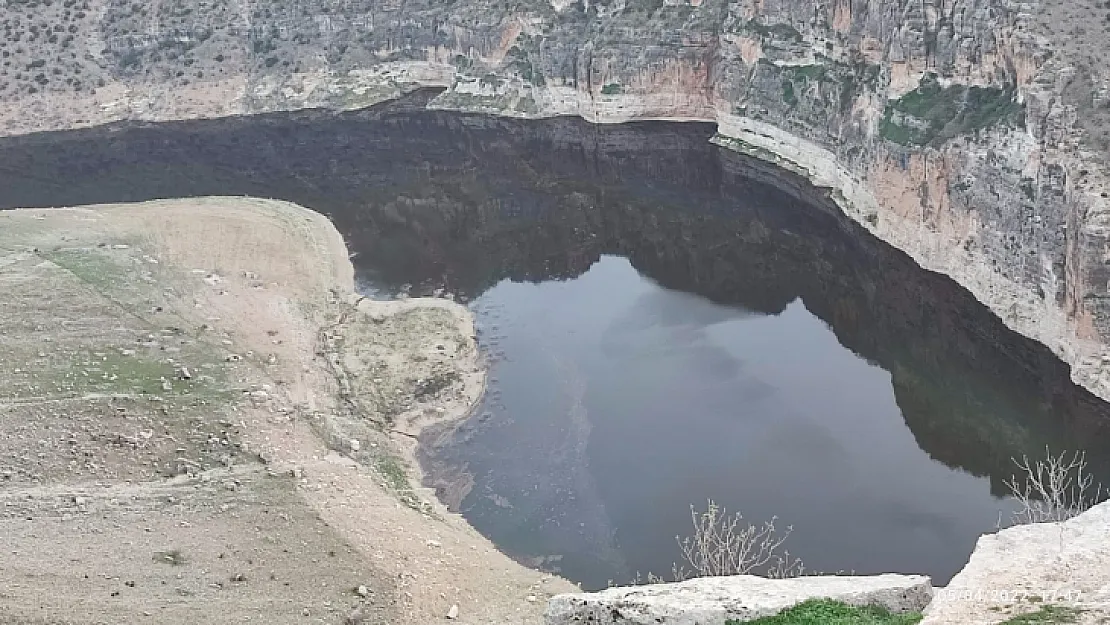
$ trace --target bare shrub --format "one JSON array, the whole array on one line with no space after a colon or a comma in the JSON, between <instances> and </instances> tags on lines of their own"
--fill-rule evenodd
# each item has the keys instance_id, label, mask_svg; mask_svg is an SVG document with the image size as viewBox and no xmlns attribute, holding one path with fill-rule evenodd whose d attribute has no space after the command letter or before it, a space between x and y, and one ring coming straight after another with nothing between
<instances>
[{"instance_id":1,"label":"bare shrub","mask_svg":"<svg viewBox=\"0 0 1110 625\"><path fill-rule=\"evenodd\" d=\"M1088 470L1085 452L1062 452L1055 457L1046 446L1046 457L1032 462L1027 455L1013 461L1020 470L1020 477L1016 475L1004 482L1020 508L1011 514L1011 524L1016 525L1064 521L1081 514L1106 497L1106 492L1101 484L1096 484Z\"/></svg>"},{"instance_id":2,"label":"bare shrub","mask_svg":"<svg viewBox=\"0 0 1110 625\"><path fill-rule=\"evenodd\" d=\"M695 533L687 538L676 537L686 563L692 569L692 573L677 564L672 572L676 580L695 577L753 574L776 578L796 577L802 575L804 567L800 559L791 556L782 546L792 532L792 526L778 528L775 517L759 526L747 522L740 513L729 514L727 510L710 499L705 510L701 512L691 505L691 518Z\"/></svg>"}]
</instances>

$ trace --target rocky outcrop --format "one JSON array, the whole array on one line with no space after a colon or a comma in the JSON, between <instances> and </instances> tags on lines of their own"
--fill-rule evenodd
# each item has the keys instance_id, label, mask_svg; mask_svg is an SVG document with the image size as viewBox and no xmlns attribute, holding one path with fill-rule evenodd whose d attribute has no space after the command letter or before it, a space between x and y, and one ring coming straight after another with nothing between
<instances>
[{"instance_id":1,"label":"rocky outcrop","mask_svg":"<svg viewBox=\"0 0 1110 625\"><path fill-rule=\"evenodd\" d=\"M1105 264L1108 220L1105 118L1110 117L1110 68L1096 61L1105 41L1103 4L1028 2L1016 0L518 0L496 5L485 0L430 1L308 0L277 5L251 0L133 2L129 0L68 0L5 4L0 79L0 133L15 134L125 120L166 120L318 107L344 109L361 108L427 84L446 89L431 106L525 117L577 115L600 123L660 117L717 121L721 144L775 162L834 190L844 212L930 269L952 276L1015 329L1046 344L1074 368L1073 378L1105 398L1110 390L1110 273Z\"/></svg>"},{"instance_id":2,"label":"rocky outcrop","mask_svg":"<svg viewBox=\"0 0 1110 625\"><path fill-rule=\"evenodd\" d=\"M829 598L853 605L880 605L894 612L925 611L921 625L993 625L1029 614L1022 622L1095 624L1110 619L1110 546L1105 538L1110 534L1110 501L1065 522L1015 526L981 537L966 567L945 588L933 589L926 577L890 575L856 577L822 576L772 580L749 576L700 578L679 583L613 588L596 593L557 595L550 600L545 616L547 625L594 623L599 625L678 624L718 625L730 621L747 621L774 614L811 598Z\"/></svg>"},{"instance_id":3,"label":"rocky outcrop","mask_svg":"<svg viewBox=\"0 0 1110 625\"><path fill-rule=\"evenodd\" d=\"M888 574L877 576L826 576L773 580L752 576L708 577L674 583L612 588L597 593L557 595L550 600L545 615L546 625L572 625L583 623L602 625L723 625L727 622L745 622L776 614L790 607L811 599L832 599L856 606L879 605L895 613L918 612L932 599L932 587L927 577Z\"/></svg>"},{"instance_id":4,"label":"rocky outcrop","mask_svg":"<svg viewBox=\"0 0 1110 625\"><path fill-rule=\"evenodd\" d=\"M1023 622L1104 623L1110 615L1110 544L1106 541L1110 533L1110 503L1104 503L1068 521L1012 527L980 538L967 566L943 589L938 589L936 599L928 608L922 625L992 625L1017 615L1028 613L1055 613L1059 619L1028 620Z\"/></svg>"}]
</instances>

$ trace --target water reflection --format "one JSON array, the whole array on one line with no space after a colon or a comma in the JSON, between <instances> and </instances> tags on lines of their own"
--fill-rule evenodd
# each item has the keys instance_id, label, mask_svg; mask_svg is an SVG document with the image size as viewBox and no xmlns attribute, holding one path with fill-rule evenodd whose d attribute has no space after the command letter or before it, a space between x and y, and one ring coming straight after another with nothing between
<instances>
[{"instance_id":1,"label":"water reflection","mask_svg":"<svg viewBox=\"0 0 1110 625\"><path fill-rule=\"evenodd\" d=\"M1044 348L1015 335L950 281L927 272L839 217L822 193L784 174L707 144L711 126L653 123L598 128L573 120L526 122L416 111L403 104L340 117L313 113L36 136L0 141L0 206L52 206L214 194L285 198L330 215L349 241L362 283L387 290L448 291L474 304L494 364L495 385L486 405L459 432L439 433L425 458L444 493L508 552L553 566L593 586L646 569L658 571L675 556L672 536L688 525L686 505L709 495L743 508L755 521L774 513L798 526L793 548L821 570L923 570L944 579L964 560L977 534L993 525L1012 456L1054 449L1091 448L1099 471L1106 475L1106 406L1069 382L1066 368ZM457 474L474 473L476 488L459 493Z\"/></svg>"}]
</instances>

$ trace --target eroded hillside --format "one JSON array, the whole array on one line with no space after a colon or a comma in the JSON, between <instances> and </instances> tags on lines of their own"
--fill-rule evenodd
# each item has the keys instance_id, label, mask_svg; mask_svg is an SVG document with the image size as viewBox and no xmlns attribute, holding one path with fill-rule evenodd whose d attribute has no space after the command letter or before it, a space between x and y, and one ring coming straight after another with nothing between
<instances>
[{"instance_id":1,"label":"eroded hillside","mask_svg":"<svg viewBox=\"0 0 1110 625\"><path fill-rule=\"evenodd\" d=\"M482 375L465 310L444 300L355 304L350 263L340 235L321 215L280 202L224 198L0 213L0 334L5 348L0 359L0 568L1 623L380 623L429 623L454 610L460 622L538 622L544 598L570 584L517 566L419 488L408 448L423 424L463 415L480 390Z\"/></svg>"}]
</instances>

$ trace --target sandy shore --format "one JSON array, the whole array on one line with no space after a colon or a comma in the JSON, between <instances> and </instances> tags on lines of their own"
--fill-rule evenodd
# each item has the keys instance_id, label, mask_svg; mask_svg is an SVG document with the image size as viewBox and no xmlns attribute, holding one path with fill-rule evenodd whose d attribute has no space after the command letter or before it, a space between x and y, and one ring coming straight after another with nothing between
<instances>
[{"instance_id":1,"label":"sandy shore","mask_svg":"<svg viewBox=\"0 0 1110 625\"><path fill-rule=\"evenodd\" d=\"M455 614L459 623L539 623L548 596L574 590L570 583L517 565L419 486L414 439L424 427L463 417L481 394L485 376L468 311L444 299L373 302L355 296L352 267L342 237L325 217L289 203L242 198L205 198L122 205L0 212L0 280L5 288L0 335L8 348L0 361L0 439L14 441L0 445L0 584L5 590L0 622L431 623Z\"/></svg>"}]
</instances>

